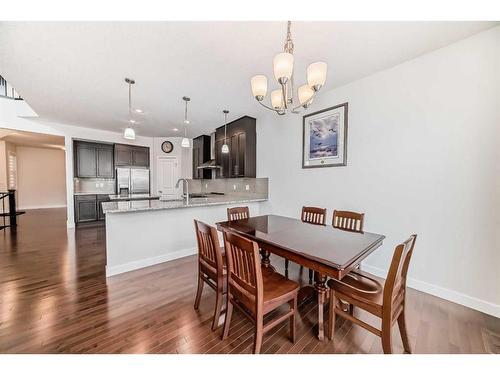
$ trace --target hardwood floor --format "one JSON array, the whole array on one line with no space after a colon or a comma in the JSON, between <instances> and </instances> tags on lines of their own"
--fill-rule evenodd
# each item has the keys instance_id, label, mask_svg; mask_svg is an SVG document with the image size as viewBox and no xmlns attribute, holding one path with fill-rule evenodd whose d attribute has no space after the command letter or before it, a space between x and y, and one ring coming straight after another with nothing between
<instances>
[{"instance_id":1,"label":"hardwood floor","mask_svg":"<svg viewBox=\"0 0 500 375\"><path fill-rule=\"evenodd\" d=\"M0 353L251 353L253 341L253 325L235 309L229 338L222 342L219 337L221 331L211 332L211 323L216 294L209 288L205 288L199 311L193 309L197 276L197 265L195 257L189 257L113 277L107 280L104 275L105 255L105 227L90 227L66 230L65 209L33 210L20 217L17 234L9 229L0 232ZM465 307L413 290L408 289L407 306L408 329L414 353L500 353L500 320ZM382 353L380 339L363 329L341 319L337 320L335 342L319 342L314 335L317 311L313 300L300 304L297 325L297 341L295 345L288 341L288 323L280 324L264 336L262 353ZM291 278L307 283L307 269L302 272L292 263L289 270ZM393 329L394 351L400 354L403 350L401 340L397 329ZM366 313L354 311L372 324L377 324L377 320ZM278 269L284 265L282 259L271 259Z\"/></svg>"}]
</instances>

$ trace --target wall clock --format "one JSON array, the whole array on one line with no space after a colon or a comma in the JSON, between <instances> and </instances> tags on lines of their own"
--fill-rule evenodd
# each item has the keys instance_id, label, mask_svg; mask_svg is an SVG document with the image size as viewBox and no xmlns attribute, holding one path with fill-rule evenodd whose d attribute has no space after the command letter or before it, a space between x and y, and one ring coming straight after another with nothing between
<instances>
[{"instance_id":1,"label":"wall clock","mask_svg":"<svg viewBox=\"0 0 500 375\"><path fill-rule=\"evenodd\" d=\"M164 141L161 146L162 151L166 153L171 153L173 150L173 144L169 141Z\"/></svg>"}]
</instances>

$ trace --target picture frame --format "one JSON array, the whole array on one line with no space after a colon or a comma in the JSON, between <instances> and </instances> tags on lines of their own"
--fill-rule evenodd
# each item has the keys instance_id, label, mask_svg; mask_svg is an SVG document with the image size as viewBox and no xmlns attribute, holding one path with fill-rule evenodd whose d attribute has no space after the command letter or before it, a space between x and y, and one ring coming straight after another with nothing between
<instances>
[{"instance_id":1,"label":"picture frame","mask_svg":"<svg viewBox=\"0 0 500 375\"><path fill-rule=\"evenodd\" d=\"M341 104L308 114L303 116L303 136L302 159L302 168L334 167L347 165L347 145L348 123L348 101Z\"/></svg>"}]
</instances>

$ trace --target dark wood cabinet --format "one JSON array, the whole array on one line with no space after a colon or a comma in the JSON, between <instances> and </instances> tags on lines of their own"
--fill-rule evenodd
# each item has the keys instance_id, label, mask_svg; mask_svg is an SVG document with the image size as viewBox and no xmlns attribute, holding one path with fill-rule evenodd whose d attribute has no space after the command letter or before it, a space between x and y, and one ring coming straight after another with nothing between
<instances>
[{"instance_id":1,"label":"dark wood cabinet","mask_svg":"<svg viewBox=\"0 0 500 375\"><path fill-rule=\"evenodd\" d=\"M147 147L134 146L119 144L115 144L115 165L118 167L143 167L147 168L150 164L149 157L149 148Z\"/></svg>"},{"instance_id":2,"label":"dark wood cabinet","mask_svg":"<svg viewBox=\"0 0 500 375\"><path fill-rule=\"evenodd\" d=\"M114 178L114 164L113 160L114 156L113 148L97 148L97 177L104 178Z\"/></svg>"},{"instance_id":3,"label":"dark wood cabinet","mask_svg":"<svg viewBox=\"0 0 500 375\"><path fill-rule=\"evenodd\" d=\"M113 144L104 144L81 141L75 141L74 144L75 177L82 178L114 178Z\"/></svg>"},{"instance_id":4,"label":"dark wood cabinet","mask_svg":"<svg viewBox=\"0 0 500 375\"><path fill-rule=\"evenodd\" d=\"M210 160L210 137L206 135L202 135L193 139L193 179L211 179L211 169L198 169L198 165L199 166L206 162Z\"/></svg>"},{"instance_id":5,"label":"dark wood cabinet","mask_svg":"<svg viewBox=\"0 0 500 375\"><path fill-rule=\"evenodd\" d=\"M96 195L80 195L75 197L75 222L78 223L89 222L98 220L98 210L97 206Z\"/></svg>"},{"instance_id":6,"label":"dark wood cabinet","mask_svg":"<svg viewBox=\"0 0 500 375\"><path fill-rule=\"evenodd\" d=\"M75 196L75 221L77 224L80 223L90 222L104 220L105 216L102 209L102 203L110 200L108 195L96 195L91 194L87 195L79 195Z\"/></svg>"},{"instance_id":7,"label":"dark wood cabinet","mask_svg":"<svg viewBox=\"0 0 500 375\"><path fill-rule=\"evenodd\" d=\"M102 203L104 202L108 202L111 200L110 199L108 195L97 195L96 199L97 205L97 220L103 220L105 219L105 215L103 212L102 207Z\"/></svg>"},{"instance_id":8,"label":"dark wood cabinet","mask_svg":"<svg viewBox=\"0 0 500 375\"><path fill-rule=\"evenodd\" d=\"M216 129L215 154L216 162L223 167L217 173L217 178L224 178L249 177L256 177L256 121L254 117L244 116L227 124L227 137L226 142L229 147L229 154L222 154L221 150L224 143L224 125Z\"/></svg>"}]
</instances>

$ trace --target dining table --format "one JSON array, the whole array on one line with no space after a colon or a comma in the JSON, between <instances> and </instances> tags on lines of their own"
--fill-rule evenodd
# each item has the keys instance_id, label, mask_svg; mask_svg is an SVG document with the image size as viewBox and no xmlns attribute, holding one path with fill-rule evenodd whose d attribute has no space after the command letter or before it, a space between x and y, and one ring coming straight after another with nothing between
<instances>
[{"instance_id":1,"label":"dining table","mask_svg":"<svg viewBox=\"0 0 500 375\"><path fill-rule=\"evenodd\" d=\"M275 268L270 263L270 255L274 254L314 271L314 289L317 293L318 307L318 339L324 341L324 306L327 296L327 287L326 282L328 277L340 280L352 270L358 267L361 261L382 245L385 236L380 234L365 232L355 232L339 229L329 225L318 225L304 222L299 219L276 215L262 215L248 218L217 223L217 228L221 231L231 231L256 242L259 246L260 250L262 266Z\"/></svg>"}]
</instances>

